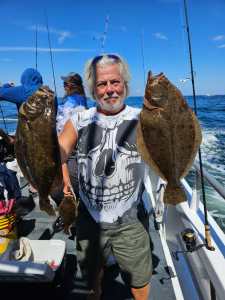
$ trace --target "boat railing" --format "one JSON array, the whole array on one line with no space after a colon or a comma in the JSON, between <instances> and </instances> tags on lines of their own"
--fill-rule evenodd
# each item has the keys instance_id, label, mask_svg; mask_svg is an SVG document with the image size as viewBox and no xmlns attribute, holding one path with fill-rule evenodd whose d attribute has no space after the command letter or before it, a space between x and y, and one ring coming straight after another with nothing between
<instances>
[{"instance_id":1,"label":"boat railing","mask_svg":"<svg viewBox=\"0 0 225 300\"><path fill-rule=\"evenodd\" d=\"M217 180L206 171L204 167L203 170L203 172L204 178L215 191L224 199L225 199L225 189L223 185ZM199 163L195 162L193 166L194 168L197 172L200 177L200 168Z\"/></svg>"}]
</instances>

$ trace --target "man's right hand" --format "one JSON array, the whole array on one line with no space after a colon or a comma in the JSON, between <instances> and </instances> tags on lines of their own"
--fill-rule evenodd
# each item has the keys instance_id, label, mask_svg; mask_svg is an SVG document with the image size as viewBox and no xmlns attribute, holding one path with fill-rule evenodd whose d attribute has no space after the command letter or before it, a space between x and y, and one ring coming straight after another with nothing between
<instances>
[{"instance_id":1,"label":"man's right hand","mask_svg":"<svg viewBox=\"0 0 225 300\"><path fill-rule=\"evenodd\" d=\"M70 178L67 164L65 162L62 166L63 179L63 183L64 187L63 188L63 192L65 196L69 196L72 195L71 188L70 189L71 185Z\"/></svg>"},{"instance_id":2,"label":"man's right hand","mask_svg":"<svg viewBox=\"0 0 225 300\"><path fill-rule=\"evenodd\" d=\"M63 192L65 196L71 196L72 194L71 187L70 189L71 184L70 183L68 184L69 183L65 184L64 182L64 185Z\"/></svg>"}]
</instances>

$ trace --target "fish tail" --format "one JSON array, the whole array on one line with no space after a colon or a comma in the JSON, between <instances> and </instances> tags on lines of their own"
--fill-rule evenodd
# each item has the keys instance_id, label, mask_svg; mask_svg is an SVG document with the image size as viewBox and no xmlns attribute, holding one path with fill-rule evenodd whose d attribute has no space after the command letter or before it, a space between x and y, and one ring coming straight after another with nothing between
<instances>
[{"instance_id":1,"label":"fish tail","mask_svg":"<svg viewBox=\"0 0 225 300\"><path fill-rule=\"evenodd\" d=\"M41 196L39 201L40 209L46 212L47 214L51 216L55 216L56 215L55 210L51 204L47 196L47 198L41 198Z\"/></svg>"},{"instance_id":2,"label":"fish tail","mask_svg":"<svg viewBox=\"0 0 225 300\"><path fill-rule=\"evenodd\" d=\"M165 190L164 195L164 203L169 204L175 205L182 202L186 201L186 195L183 188L182 189L182 185L179 185L175 186L168 183Z\"/></svg>"},{"instance_id":3,"label":"fish tail","mask_svg":"<svg viewBox=\"0 0 225 300\"><path fill-rule=\"evenodd\" d=\"M64 233L67 234L71 233L70 232L69 228L70 226L69 225L65 225L64 229Z\"/></svg>"}]
</instances>

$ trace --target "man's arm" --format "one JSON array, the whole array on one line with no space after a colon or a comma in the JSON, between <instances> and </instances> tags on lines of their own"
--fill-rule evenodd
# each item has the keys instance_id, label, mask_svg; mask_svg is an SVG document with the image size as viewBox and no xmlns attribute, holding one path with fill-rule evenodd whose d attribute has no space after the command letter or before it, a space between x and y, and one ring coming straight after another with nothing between
<instances>
[{"instance_id":1,"label":"man's arm","mask_svg":"<svg viewBox=\"0 0 225 300\"><path fill-rule=\"evenodd\" d=\"M4 87L0 87L0 100L7 101L20 105L25 101L26 101L26 94L23 86L11 87L6 87L2 86Z\"/></svg>"},{"instance_id":2,"label":"man's arm","mask_svg":"<svg viewBox=\"0 0 225 300\"><path fill-rule=\"evenodd\" d=\"M69 194L70 192L70 184L71 186L69 175L67 164L67 161L71 153L77 142L78 134L71 121L67 121L59 137L60 155L61 155L62 171L63 175L64 189L63 188L64 194Z\"/></svg>"}]
</instances>

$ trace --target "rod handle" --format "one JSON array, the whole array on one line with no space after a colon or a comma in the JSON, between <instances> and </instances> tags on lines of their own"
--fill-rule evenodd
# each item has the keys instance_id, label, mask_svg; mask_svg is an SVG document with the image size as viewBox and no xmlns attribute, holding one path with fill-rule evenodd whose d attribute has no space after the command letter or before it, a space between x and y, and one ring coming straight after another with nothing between
<instances>
[{"instance_id":1,"label":"rod handle","mask_svg":"<svg viewBox=\"0 0 225 300\"><path fill-rule=\"evenodd\" d=\"M210 230L210 229L209 225L205 225L205 234L206 246L208 250L215 251L215 249L212 245Z\"/></svg>"}]
</instances>

